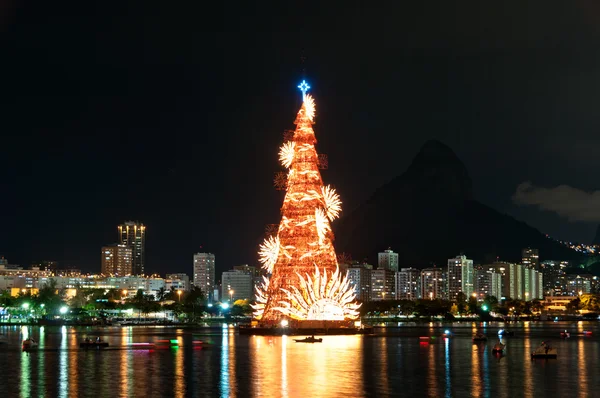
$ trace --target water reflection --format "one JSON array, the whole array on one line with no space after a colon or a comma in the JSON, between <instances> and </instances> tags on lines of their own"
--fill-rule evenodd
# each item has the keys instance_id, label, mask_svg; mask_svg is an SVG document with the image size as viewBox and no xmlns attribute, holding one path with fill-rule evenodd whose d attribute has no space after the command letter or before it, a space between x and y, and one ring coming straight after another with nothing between
<instances>
[{"instance_id":1,"label":"water reflection","mask_svg":"<svg viewBox=\"0 0 600 398\"><path fill-rule=\"evenodd\" d=\"M523 376L523 385L524 383L523 393L525 397L529 397L534 396L533 391L534 387L532 381L532 368L531 370L532 364L531 353L533 350L529 339L524 340L524 350L523 361L524 365ZM528 329L529 322L526 322L525 328Z\"/></svg>"},{"instance_id":2,"label":"water reflection","mask_svg":"<svg viewBox=\"0 0 600 398\"><path fill-rule=\"evenodd\" d=\"M593 376L600 373L599 342L594 338L578 336L563 341L555 338L559 331L569 327L575 332L575 324L551 328L532 323L528 336L521 333L514 338L502 339L507 345L505 358L499 359L490 352L494 342L474 345L471 340L472 324L457 330L451 339L438 338L420 346L418 337L430 331L428 324L413 331L406 327L400 336L324 336L321 344L296 344L291 337L239 336L230 328L210 331L215 336L214 346L196 350L190 343L192 331L176 331L180 347L154 351L124 349L132 343L153 341L173 335L174 331L145 328L113 328L104 332L112 345L108 351L80 350L77 343L89 333L89 329L48 327L44 328L0 327L10 340L1 353L0 370L4 380L0 385L0 397L79 396L90 394L101 396L188 396L301 397L428 396L432 397L471 396L475 397L552 396L593 397L599 384ZM559 359L531 361L530 351L549 336L555 336L551 342L559 349ZM27 335L39 340L40 352L20 352L20 342ZM597 336L600 326L584 324ZM495 329L488 325L488 335Z\"/></svg>"},{"instance_id":3,"label":"water reflection","mask_svg":"<svg viewBox=\"0 0 600 398\"><path fill-rule=\"evenodd\" d=\"M29 398L31 395L31 380L30 382L31 376L30 372L31 360L31 353L24 351L21 356L20 367L20 377L21 381L20 390L20 396L24 398Z\"/></svg>"},{"instance_id":4,"label":"water reflection","mask_svg":"<svg viewBox=\"0 0 600 398\"><path fill-rule=\"evenodd\" d=\"M485 350L485 346L473 345L473 349L471 351L471 371L472 375L471 380L471 395L479 398L482 394L481 373L479 357L480 353L479 352L480 347Z\"/></svg>"},{"instance_id":5,"label":"water reflection","mask_svg":"<svg viewBox=\"0 0 600 398\"><path fill-rule=\"evenodd\" d=\"M68 379L69 375L68 356L68 349L67 330L66 326L61 326L61 334L59 352L59 363L58 392L60 397L68 397Z\"/></svg>"},{"instance_id":6,"label":"water reflection","mask_svg":"<svg viewBox=\"0 0 600 398\"><path fill-rule=\"evenodd\" d=\"M588 397L588 382L587 355L587 351L584 345L584 340L580 339L578 343L578 351L577 349L578 361L577 366L579 374L578 381L579 392L579 396L584 397Z\"/></svg>"},{"instance_id":7,"label":"water reflection","mask_svg":"<svg viewBox=\"0 0 600 398\"><path fill-rule=\"evenodd\" d=\"M184 397L186 390L185 384L184 365L184 358L183 351L179 350L179 347L173 347L172 349L175 356L175 370L174 397Z\"/></svg>"},{"instance_id":8,"label":"water reflection","mask_svg":"<svg viewBox=\"0 0 600 398\"><path fill-rule=\"evenodd\" d=\"M41 326L39 332L39 338L38 340L40 351L38 354L38 359L37 363L38 369L38 381L37 386L40 391L45 391L46 387L45 370L45 326Z\"/></svg>"},{"instance_id":9,"label":"water reflection","mask_svg":"<svg viewBox=\"0 0 600 398\"><path fill-rule=\"evenodd\" d=\"M132 394L133 387L131 384L129 371L130 371L131 364L130 362L132 357L131 353L130 355L125 354L120 356L120 396L126 397ZM132 342L132 327L125 327L121 329L121 343L123 347L129 346Z\"/></svg>"},{"instance_id":10,"label":"water reflection","mask_svg":"<svg viewBox=\"0 0 600 398\"><path fill-rule=\"evenodd\" d=\"M438 397L441 395L439 389L437 373L437 364L436 351L433 344L426 343L419 343L428 349L428 356L427 377L428 395L431 397Z\"/></svg>"},{"instance_id":11,"label":"water reflection","mask_svg":"<svg viewBox=\"0 0 600 398\"><path fill-rule=\"evenodd\" d=\"M231 396L230 383L230 374L229 351L230 350L229 343L229 333L228 329L224 328L222 330L222 338L221 359L220 388L221 396L227 397Z\"/></svg>"},{"instance_id":12,"label":"water reflection","mask_svg":"<svg viewBox=\"0 0 600 398\"><path fill-rule=\"evenodd\" d=\"M388 374L388 366L387 343L387 338L383 338L379 339L379 352L380 370L380 374ZM379 393L385 396L389 396L388 377L381 379L379 384L380 388Z\"/></svg>"},{"instance_id":13,"label":"water reflection","mask_svg":"<svg viewBox=\"0 0 600 398\"><path fill-rule=\"evenodd\" d=\"M446 390L446 397L452 397L451 371L450 362L450 348L449 350L450 339L448 338L444 338L444 344L445 364L445 368Z\"/></svg>"},{"instance_id":14,"label":"water reflection","mask_svg":"<svg viewBox=\"0 0 600 398\"><path fill-rule=\"evenodd\" d=\"M288 336L282 336L281 340L282 344L281 353L282 351L281 358L281 374L282 372L281 381L281 389L282 397L287 398L288 396L288 391L287 368L287 348Z\"/></svg>"}]
</instances>

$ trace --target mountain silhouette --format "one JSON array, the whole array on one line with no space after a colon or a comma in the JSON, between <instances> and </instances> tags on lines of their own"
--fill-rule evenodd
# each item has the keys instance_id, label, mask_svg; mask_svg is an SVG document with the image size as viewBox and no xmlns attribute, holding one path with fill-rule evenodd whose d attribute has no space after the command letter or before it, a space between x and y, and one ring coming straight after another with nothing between
<instances>
[{"instance_id":1,"label":"mountain silhouette","mask_svg":"<svg viewBox=\"0 0 600 398\"><path fill-rule=\"evenodd\" d=\"M521 262L521 248L531 247L538 248L542 259L566 260L574 261L580 257L578 253L548 238L538 230L510 216L499 212L473 199L472 183L465 166L449 147L438 141L428 141L421 149L405 172L380 188L364 203L340 221L336 228L336 248L338 252L350 253L356 259L366 258L376 264L377 253L389 247L398 252L401 266L425 267L433 264L442 265L461 252L479 263L492 262L498 257L502 260Z\"/></svg>"}]
</instances>

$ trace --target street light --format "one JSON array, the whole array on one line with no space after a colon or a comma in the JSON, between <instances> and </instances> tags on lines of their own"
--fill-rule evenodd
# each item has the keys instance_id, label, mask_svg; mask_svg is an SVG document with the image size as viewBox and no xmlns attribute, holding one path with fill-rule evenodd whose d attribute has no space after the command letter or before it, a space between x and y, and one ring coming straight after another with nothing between
<instances>
[{"instance_id":1,"label":"street light","mask_svg":"<svg viewBox=\"0 0 600 398\"><path fill-rule=\"evenodd\" d=\"M122 292L123 296L127 296L128 292L125 288Z\"/></svg>"},{"instance_id":2,"label":"street light","mask_svg":"<svg viewBox=\"0 0 600 398\"><path fill-rule=\"evenodd\" d=\"M28 309L29 309L30 304L26 302L27 303L23 303L22 305L23 309L27 310Z\"/></svg>"},{"instance_id":3,"label":"street light","mask_svg":"<svg viewBox=\"0 0 600 398\"><path fill-rule=\"evenodd\" d=\"M229 290L230 300L231 303L233 295L234 291L233 290Z\"/></svg>"},{"instance_id":4,"label":"street light","mask_svg":"<svg viewBox=\"0 0 600 398\"><path fill-rule=\"evenodd\" d=\"M179 301L180 303L181 299L182 290L178 290L177 292Z\"/></svg>"},{"instance_id":5,"label":"street light","mask_svg":"<svg viewBox=\"0 0 600 398\"><path fill-rule=\"evenodd\" d=\"M64 315L65 314L67 313L68 309L68 307L66 306L64 306L60 308L59 312Z\"/></svg>"},{"instance_id":6,"label":"street light","mask_svg":"<svg viewBox=\"0 0 600 398\"><path fill-rule=\"evenodd\" d=\"M430 292L429 294L430 300L433 300L433 292Z\"/></svg>"}]
</instances>

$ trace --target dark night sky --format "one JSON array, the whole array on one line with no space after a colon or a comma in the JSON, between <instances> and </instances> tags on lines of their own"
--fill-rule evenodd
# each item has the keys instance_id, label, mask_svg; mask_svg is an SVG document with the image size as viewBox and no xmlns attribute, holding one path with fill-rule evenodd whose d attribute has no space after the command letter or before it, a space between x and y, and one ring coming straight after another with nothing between
<instances>
[{"instance_id":1,"label":"dark night sky","mask_svg":"<svg viewBox=\"0 0 600 398\"><path fill-rule=\"evenodd\" d=\"M116 241L116 224L127 219L139 219L147 225L147 266L150 271L191 272L192 254L201 249L216 253L219 272L239 263L254 263L265 224L278 222L282 194L272 188L272 176L279 169L277 154L283 129L291 128L301 98L296 88L301 76L299 59L302 47L307 57L307 77L317 102L317 150L329 155L330 169L322 173L326 182L338 187L348 213L378 187L403 172L426 139L437 138L450 145L467 166L473 181L477 199L559 238L590 242L600 218L600 188L594 174L600 167L600 20L600 7L592 1L520 2L518 6L498 4L498 8L449 5L360 5L359 1L313 5L304 2L256 7L226 1L222 8L120 3L0 1L1 92L0 250L11 262L25 265L40 259L55 259L69 266L99 271L101 245Z\"/></svg>"}]
</instances>

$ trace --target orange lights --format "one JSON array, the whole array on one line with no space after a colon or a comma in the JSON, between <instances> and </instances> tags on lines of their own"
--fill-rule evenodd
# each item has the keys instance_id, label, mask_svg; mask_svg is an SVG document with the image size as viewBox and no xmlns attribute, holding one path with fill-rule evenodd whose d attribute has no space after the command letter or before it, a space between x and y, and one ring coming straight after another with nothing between
<instances>
[{"instance_id":1,"label":"orange lights","mask_svg":"<svg viewBox=\"0 0 600 398\"><path fill-rule=\"evenodd\" d=\"M297 115L295 134L279 150L279 160L288 170L285 182L281 181L275 184L286 192L281 210L282 216L277 233L264 240L259 249L259 257L263 267L269 275L256 290L255 318L268 323L277 323L286 318L301 320L340 320L355 319L358 315L355 298L347 280L340 273L333 243L334 238L330 223L339 216L341 209L341 200L333 188L324 185L319 170L319 158L315 148L316 140L312 127L315 113L315 103L310 95L305 95L303 104Z\"/></svg>"}]
</instances>

